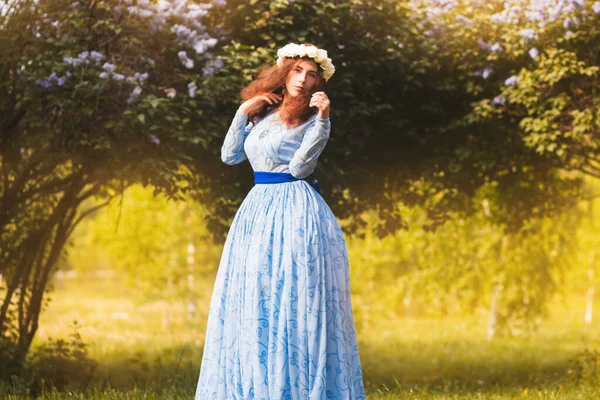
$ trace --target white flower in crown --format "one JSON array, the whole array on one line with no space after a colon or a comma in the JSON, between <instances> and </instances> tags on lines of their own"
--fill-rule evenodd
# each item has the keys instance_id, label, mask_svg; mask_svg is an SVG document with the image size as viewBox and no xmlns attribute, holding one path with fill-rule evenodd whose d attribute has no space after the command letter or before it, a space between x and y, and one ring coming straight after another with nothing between
<instances>
[{"instance_id":1,"label":"white flower in crown","mask_svg":"<svg viewBox=\"0 0 600 400\"><path fill-rule=\"evenodd\" d=\"M301 44L289 43L277 51L277 65L281 66L284 57L292 58L298 56L302 57L307 56L313 58L315 62L319 64L323 70L323 76L326 81L334 74L335 68L332 63L332 59L327 57L327 51L318 48L314 46L309 46Z\"/></svg>"}]
</instances>

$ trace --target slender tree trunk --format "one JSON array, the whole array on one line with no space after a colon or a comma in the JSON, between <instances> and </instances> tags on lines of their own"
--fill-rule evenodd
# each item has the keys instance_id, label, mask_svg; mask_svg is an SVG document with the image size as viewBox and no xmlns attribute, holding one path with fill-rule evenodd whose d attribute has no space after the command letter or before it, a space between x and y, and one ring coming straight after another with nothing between
<instances>
[{"instance_id":1,"label":"slender tree trunk","mask_svg":"<svg viewBox=\"0 0 600 400\"><path fill-rule=\"evenodd\" d=\"M588 276L589 280L586 301L585 320L586 324L591 324L593 317L593 303L595 295L595 280L593 264L593 257L589 257L591 258L591 264L588 270Z\"/></svg>"},{"instance_id":2,"label":"slender tree trunk","mask_svg":"<svg viewBox=\"0 0 600 400\"><path fill-rule=\"evenodd\" d=\"M496 336L498 325L498 314L497 316L498 299L501 289L501 285L496 284L493 289L491 298L488 325L487 336L490 341Z\"/></svg>"}]
</instances>

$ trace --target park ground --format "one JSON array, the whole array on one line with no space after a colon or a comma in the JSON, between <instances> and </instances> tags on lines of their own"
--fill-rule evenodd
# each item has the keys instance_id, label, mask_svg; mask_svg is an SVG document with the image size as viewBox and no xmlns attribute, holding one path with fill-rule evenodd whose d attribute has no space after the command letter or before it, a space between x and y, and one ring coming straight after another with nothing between
<instances>
[{"instance_id":1,"label":"park ground","mask_svg":"<svg viewBox=\"0 0 600 400\"><path fill-rule=\"evenodd\" d=\"M453 318L384 318L376 325L364 327L359 334L359 347L368 399L600 399L598 357L585 361L584 352L600 349L600 324L598 318L586 325L583 316L583 297L572 297L553 302L550 317L543 321L537 333L524 337L487 339L485 316ZM74 387L66 391L43 390L42 399L89 399L94 400L141 399L188 400L193 398L199 369L212 281L211 275L200 281L205 287L203 298L198 301L199 306L191 316L182 301L152 300L109 275L80 276L58 280L47 310L43 314L34 347L52 338L69 337L76 319L81 340L87 343L88 356L99 363L92 378L85 388ZM8 400L27 398L13 394L9 384L0 389L0 398Z\"/></svg>"}]
</instances>

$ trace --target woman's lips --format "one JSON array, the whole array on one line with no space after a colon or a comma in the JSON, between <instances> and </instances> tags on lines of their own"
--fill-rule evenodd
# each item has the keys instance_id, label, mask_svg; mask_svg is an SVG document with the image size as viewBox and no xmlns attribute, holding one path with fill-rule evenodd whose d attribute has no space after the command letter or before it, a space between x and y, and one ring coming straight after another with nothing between
<instances>
[{"instance_id":1,"label":"woman's lips","mask_svg":"<svg viewBox=\"0 0 600 400\"><path fill-rule=\"evenodd\" d=\"M296 86L296 89L300 90L304 90L302 89L304 88Z\"/></svg>"}]
</instances>

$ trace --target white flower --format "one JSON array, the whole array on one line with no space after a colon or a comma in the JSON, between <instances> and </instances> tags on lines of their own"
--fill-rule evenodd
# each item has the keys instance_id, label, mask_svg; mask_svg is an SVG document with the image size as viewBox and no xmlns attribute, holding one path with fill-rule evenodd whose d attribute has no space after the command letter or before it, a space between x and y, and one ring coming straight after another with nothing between
<instances>
[{"instance_id":1,"label":"white flower","mask_svg":"<svg viewBox=\"0 0 600 400\"><path fill-rule=\"evenodd\" d=\"M600 13L600 1L595 1L597 2L594 2L592 6L592 10L596 13Z\"/></svg>"},{"instance_id":2,"label":"white flower","mask_svg":"<svg viewBox=\"0 0 600 400\"><path fill-rule=\"evenodd\" d=\"M314 46L308 45L299 45L294 43L290 43L277 50L277 55L278 57L276 62L277 66L281 66L284 58L303 57L307 56L313 58L316 63L318 63L323 70L323 76L326 81L334 74L335 70L330 58L327 57L327 52Z\"/></svg>"},{"instance_id":3,"label":"white flower","mask_svg":"<svg viewBox=\"0 0 600 400\"><path fill-rule=\"evenodd\" d=\"M310 57L312 58L316 57L318 49L316 47L312 46L305 46L305 54Z\"/></svg>"},{"instance_id":4,"label":"white flower","mask_svg":"<svg viewBox=\"0 0 600 400\"><path fill-rule=\"evenodd\" d=\"M327 57L327 51L326 51L322 49L317 49L317 50L316 54L314 58L315 62L320 63L326 61Z\"/></svg>"},{"instance_id":5,"label":"white flower","mask_svg":"<svg viewBox=\"0 0 600 400\"><path fill-rule=\"evenodd\" d=\"M107 79L109 75L108 74L107 72L103 72L99 74L99 77L102 79Z\"/></svg>"},{"instance_id":6,"label":"white flower","mask_svg":"<svg viewBox=\"0 0 600 400\"><path fill-rule=\"evenodd\" d=\"M176 95L176 89L172 88L168 88L164 90L168 98L174 98Z\"/></svg>"}]
</instances>

